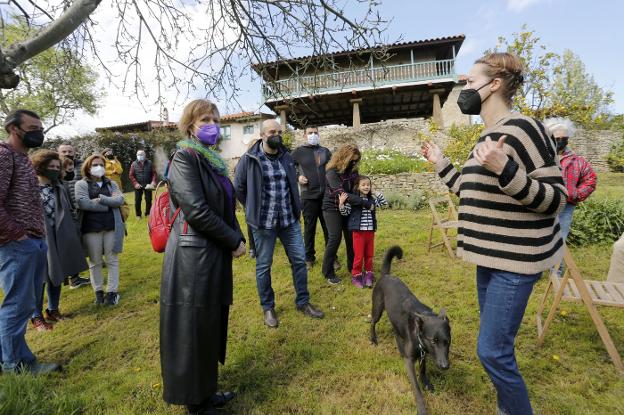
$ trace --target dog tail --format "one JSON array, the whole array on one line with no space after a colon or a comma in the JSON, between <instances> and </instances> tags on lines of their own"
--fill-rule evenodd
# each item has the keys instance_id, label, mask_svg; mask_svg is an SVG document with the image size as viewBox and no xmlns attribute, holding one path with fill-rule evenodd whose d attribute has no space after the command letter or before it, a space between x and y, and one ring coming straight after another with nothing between
<instances>
[{"instance_id":1,"label":"dog tail","mask_svg":"<svg viewBox=\"0 0 624 415\"><path fill-rule=\"evenodd\" d=\"M398 246L393 246L387 250L384 259L381 269L381 276L390 274L391 263L394 257L402 259L403 255L402 249Z\"/></svg>"}]
</instances>

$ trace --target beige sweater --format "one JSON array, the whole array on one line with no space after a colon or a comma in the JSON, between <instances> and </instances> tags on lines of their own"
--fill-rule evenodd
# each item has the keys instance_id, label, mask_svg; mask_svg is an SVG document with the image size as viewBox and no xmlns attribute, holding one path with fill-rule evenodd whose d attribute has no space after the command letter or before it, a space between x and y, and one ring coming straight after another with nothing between
<instances>
[{"instance_id":1,"label":"beige sweater","mask_svg":"<svg viewBox=\"0 0 624 415\"><path fill-rule=\"evenodd\" d=\"M494 141L507 134L504 149L509 159L502 174L498 176L478 164L471 153L460 174L446 158L436 163L436 171L449 188L460 197L458 241L458 255L467 261L481 266L523 274L535 274L559 264L563 255L563 245L558 218L558 213L566 203L567 192L563 182L559 162L556 156L554 141L547 135L542 124L534 119L514 113L482 133L479 144L488 136Z\"/></svg>"}]
</instances>

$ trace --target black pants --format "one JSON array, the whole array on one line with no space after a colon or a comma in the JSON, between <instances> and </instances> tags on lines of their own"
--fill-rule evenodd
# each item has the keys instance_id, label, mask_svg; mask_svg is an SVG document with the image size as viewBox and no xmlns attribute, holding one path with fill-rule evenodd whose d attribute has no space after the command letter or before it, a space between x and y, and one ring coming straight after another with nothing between
<instances>
[{"instance_id":1,"label":"black pants","mask_svg":"<svg viewBox=\"0 0 624 415\"><path fill-rule=\"evenodd\" d=\"M248 225L247 226L247 234L248 236L247 243L249 250L253 250L255 253L255 245L252 232L252 228Z\"/></svg>"},{"instance_id":2,"label":"black pants","mask_svg":"<svg viewBox=\"0 0 624 415\"><path fill-rule=\"evenodd\" d=\"M141 217L142 215L141 207L142 203L142 197L144 193L145 195L146 206L145 215L149 215L151 209L152 201L152 191L141 188L142 189L135 189L135 212L137 217Z\"/></svg>"},{"instance_id":3,"label":"black pants","mask_svg":"<svg viewBox=\"0 0 624 415\"><path fill-rule=\"evenodd\" d=\"M322 204L323 199L302 199L302 210L304 221L304 237L306 261L316 261L315 250L315 240L317 220L319 220L321 225L324 237L325 245L328 243L328 232L322 210Z\"/></svg>"},{"instance_id":4,"label":"black pants","mask_svg":"<svg viewBox=\"0 0 624 415\"><path fill-rule=\"evenodd\" d=\"M354 256L351 233L347 228L347 217L343 217L338 211L323 210L323 214L328 232L328 240L325 249L322 268L322 272L325 278L331 278L335 276L334 263L342 238L343 233L345 238L347 257L347 269L351 270L353 267Z\"/></svg>"}]
</instances>

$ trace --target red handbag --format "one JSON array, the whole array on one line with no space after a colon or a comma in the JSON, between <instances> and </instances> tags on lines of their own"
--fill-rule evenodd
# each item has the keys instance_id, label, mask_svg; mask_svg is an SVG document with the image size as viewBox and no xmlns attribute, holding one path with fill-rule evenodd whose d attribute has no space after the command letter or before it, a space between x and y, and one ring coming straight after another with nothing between
<instances>
[{"instance_id":1,"label":"red handbag","mask_svg":"<svg viewBox=\"0 0 624 415\"><path fill-rule=\"evenodd\" d=\"M151 208L148 223L148 230L152 246L155 252L161 253L165 251L166 245L170 234L171 228L180 211L179 206L171 216L171 212L169 192L165 190L160 194L158 194L160 188L167 186L165 182L161 181L156 188L154 202Z\"/></svg>"}]
</instances>

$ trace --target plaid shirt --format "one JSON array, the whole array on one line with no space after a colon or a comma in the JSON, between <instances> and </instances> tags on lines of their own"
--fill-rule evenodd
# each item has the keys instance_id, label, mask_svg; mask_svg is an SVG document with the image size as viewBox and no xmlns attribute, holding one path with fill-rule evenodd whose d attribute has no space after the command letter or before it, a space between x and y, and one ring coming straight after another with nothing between
<instances>
[{"instance_id":1,"label":"plaid shirt","mask_svg":"<svg viewBox=\"0 0 624 415\"><path fill-rule=\"evenodd\" d=\"M291 203L291 194L286 171L280 162L279 158L271 159L261 150L259 157L262 170L263 187L260 220L260 228L265 229L286 228L296 221Z\"/></svg>"},{"instance_id":2,"label":"plaid shirt","mask_svg":"<svg viewBox=\"0 0 624 415\"><path fill-rule=\"evenodd\" d=\"M567 202L573 204L577 204L585 200L596 189L597 177L590 164L582 157L576 154L567 147L563 153L560 161L562 170L563 180L568 192Z\"/></svg>"}]
</instances>

